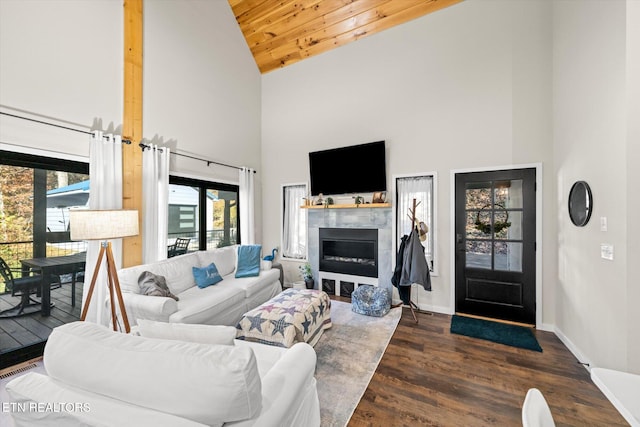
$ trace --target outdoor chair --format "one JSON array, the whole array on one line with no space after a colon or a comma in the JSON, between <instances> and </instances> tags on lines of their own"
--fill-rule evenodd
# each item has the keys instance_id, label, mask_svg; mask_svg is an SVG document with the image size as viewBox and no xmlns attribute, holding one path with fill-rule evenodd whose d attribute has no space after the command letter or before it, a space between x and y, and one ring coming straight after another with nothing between
<instances>
[{"instance_id":1,"label":"outdoor chair","mask_svg":"<svg viewBox=\"0 0 640 427\"><path fill-rule=\"evenodd\" d=\"M6 289L11 291L11 296L21 296L20 303L13 307L0 312L0 318L15 317L34 313L40 311L41 307L41 303L31 298L31 294L37 293L41 285L41 276L39 275L20 277L22 278L14 278L13 272L22 271L18 269L11 269L1 256L0 258L0 274L4 280Z\"/></svg>"},{"instance_id":2,"label":"outdoor chair","mask_svg":"<svg viewBox=\"0 0 640 427\"><path fill-rule=\"evenodd\" d=\"M189 238L184 238L178 237L173 245L168 246L168 258L170 258L179 255L186 254L188 249L189 244L191 239Z\"/></svg>"}]
</instances>

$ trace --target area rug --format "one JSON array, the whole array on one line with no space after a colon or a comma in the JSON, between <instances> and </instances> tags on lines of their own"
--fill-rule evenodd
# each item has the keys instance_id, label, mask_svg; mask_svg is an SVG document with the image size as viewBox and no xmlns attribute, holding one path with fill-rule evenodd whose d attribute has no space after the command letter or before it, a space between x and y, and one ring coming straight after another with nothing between
<instances>
[{"instance_id":1,"label":"area rug","mask_svg":"<svg viewBox=\"0 0 640 427\"><path fill-rule=\"evenodd\" d=\"M320 405L321 427L342 427L346 426L365 391L399 322L402 312L402 307L394 308L384 317L374 317L357 314L351 311L351 304L333 300L331 304L332 327L324 331L323 335L315 346L317 357L316 378Z\"/></svg>"},{"instance_id":2,"label":"area rug","mask_svg":"<svg viewBox=\"0 0 640 427\"><path fill-rule=\"evenodd\" d=\"M451 322L451 333L482 339L514 347L522 348L535 351L542 352L542 349L530 328L479 319L463 316L453 315Z\"/></svg>"}]
</instances>

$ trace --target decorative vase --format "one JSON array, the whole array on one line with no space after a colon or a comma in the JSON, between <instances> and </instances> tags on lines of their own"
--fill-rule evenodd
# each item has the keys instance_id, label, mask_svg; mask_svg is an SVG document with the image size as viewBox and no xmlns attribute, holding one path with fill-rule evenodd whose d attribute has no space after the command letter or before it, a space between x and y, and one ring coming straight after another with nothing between
<instances>
[{"instance_id":1,"label":"decorative vase","mask_svg":"<svg viewBox=\"0 0 640 427\"><path fill-rule=\"evenodd\" d=\"M305 280L306 288L309 289L314 289L314 279L313 278Z\"/></svg>"}]
</instances>

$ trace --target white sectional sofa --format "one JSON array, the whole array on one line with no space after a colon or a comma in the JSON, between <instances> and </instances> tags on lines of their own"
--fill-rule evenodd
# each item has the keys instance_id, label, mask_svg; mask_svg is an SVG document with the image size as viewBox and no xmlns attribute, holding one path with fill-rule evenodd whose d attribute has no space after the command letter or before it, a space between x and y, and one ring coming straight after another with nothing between
<instances>
[{"instance_id":1,"label":"white sectional sofa","mask_svg":"<svg viewBox=\"0 0 640 427\"><path fill-rule=\"evenodd\" d=\"M153 263L126 268L119 270L118 275L129 320L132 326L136 324L136 318L175 323L190 323L235 326L243 314L265 302L281 292L280 273L278 269L271 268L259 271L259 276L239 278L235 277L238 245L211 250L194 252ZM145 270L165 277L169 290L178 297L178 301L168 297L141 295L137 279ZM204 288L197 287L192 271L192 267L205 267L213 262L224 280L214 285Z\"/></svg>"},{"instance_id":2,"label":"white sectional sofa","mask_svg":"<svg viewBox=\"0 0 640 427\"><path fill-rule=\"evenodd\" d=\"M45 346L44 363L47 374L27 373L9 382L6 387L11 401L10 412L16 427L39 426L89 426L184 427L199 426L312 427L320 425L320 410L315 378L316 356L312 347L305 343L299 343L288 349L235 340L231 345L197 343L173 339L163 339L119 333L89 322L74 322L55 328ZM202 329L205 325L178 325Z\"/></svg>"}]
</instances>

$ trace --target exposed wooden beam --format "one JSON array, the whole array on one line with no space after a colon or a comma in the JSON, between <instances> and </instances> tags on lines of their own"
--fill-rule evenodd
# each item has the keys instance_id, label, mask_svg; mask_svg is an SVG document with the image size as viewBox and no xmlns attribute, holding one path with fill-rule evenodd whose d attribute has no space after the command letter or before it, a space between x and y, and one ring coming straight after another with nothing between
<instances>
[{"instance_id":1,"label":"exposed wooden beam","mask_svg":"<svg viewBox=\"0 0 640 427\"><path fill-rule=\"evenodd\" d=\"M143 0L124 0L124 97L123 120L123 136L132 141L132 145L123 145L123 208L139 210L139 229L143 230L141 224L144 213L142 209L142 150L137 146L142 138L142 100L143 76L142 72L143 54ZM139 236L123 238L123 259L122 266L125 267L142 264L142 233Z\"/></svg>"}]
</instances>

